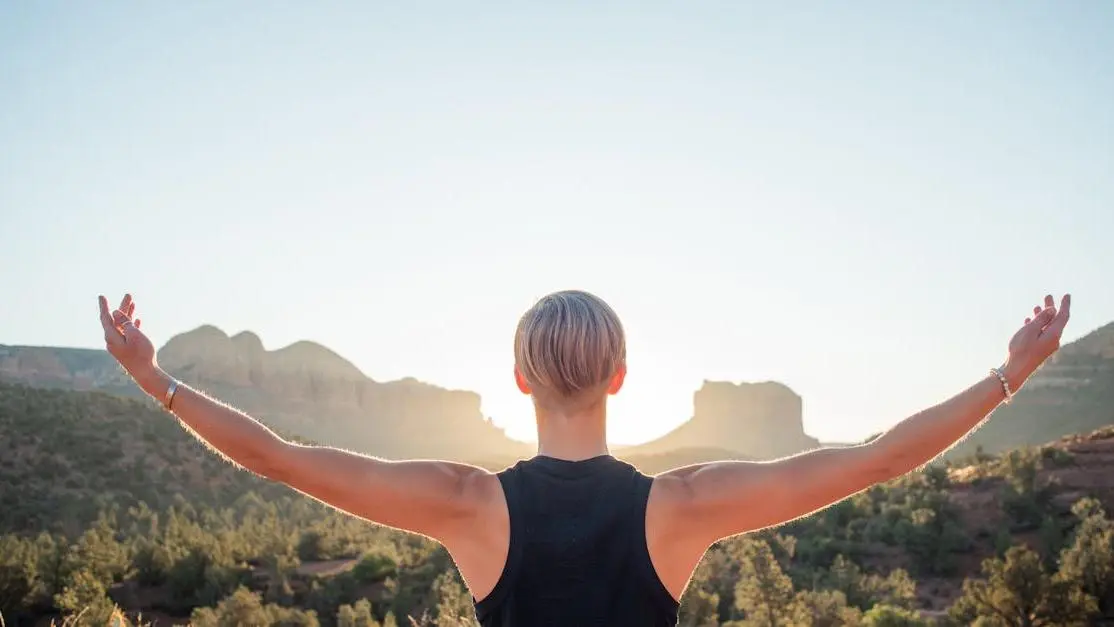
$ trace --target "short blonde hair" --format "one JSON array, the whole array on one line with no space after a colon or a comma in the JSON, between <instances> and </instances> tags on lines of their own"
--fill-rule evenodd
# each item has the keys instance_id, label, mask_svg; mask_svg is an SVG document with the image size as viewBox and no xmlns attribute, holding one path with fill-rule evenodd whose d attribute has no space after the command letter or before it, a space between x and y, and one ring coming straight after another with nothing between
<instances>
[{"instance_id":1,"label":"short blonde hair","mask_svg":"<svg viewBox=\"0 0 1114 627\"><path fill-rule=\"evenodd\" d=\"M543 297L521 317L515 335L514 350L517 367L537 398L539 394L559 402L575 400L606 386L625 363L626 357L625 333L617 315L611 307L599 297L583 291L569 290L552 293Z\"/></svg>"}]
</instances>

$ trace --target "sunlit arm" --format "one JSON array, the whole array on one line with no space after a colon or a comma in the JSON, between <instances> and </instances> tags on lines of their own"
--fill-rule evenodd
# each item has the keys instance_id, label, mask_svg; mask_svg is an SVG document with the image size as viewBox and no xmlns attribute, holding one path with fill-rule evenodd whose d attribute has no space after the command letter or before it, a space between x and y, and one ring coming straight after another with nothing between
<instances>
[{"instance_id":1,"label":"sunlit arm","mask_svg":"<svg viewBox=\"0 0 1114 627\"><path fill-rule=\"evenodd\" d=\"M901 476L928 463L962 439L985 419L1006 397L999 379L991 375L947 401L913 415L869 443L854 446L822 448L770 462L723 461L681 468L659 476L660 488L677 506L675 530L708 544L729 536L778 525L812 513L875 485ZM1008 377L1022 382L1029 373L1008 373Z\"/></svg>"},{"instance_id":2,"label":"sunlit arm","mask_svg":"<svg viewBox=\"0 0 1114 627\"><path fill-rule=\"evenodd\" d=\"M333 448L302 445L285 440L251 417L184 385L179 385L172 404L173 413L197 438L236 464L262 477L283 483L336 508L377 523L441 539L444 534L468 521L476 512L474 492L487 471L476 467L449 462L429 461L387 461ZM165 372L156 369L135 378L140 386L151 396L161 401L171 381Z\"/></svg>"}]
</instances>

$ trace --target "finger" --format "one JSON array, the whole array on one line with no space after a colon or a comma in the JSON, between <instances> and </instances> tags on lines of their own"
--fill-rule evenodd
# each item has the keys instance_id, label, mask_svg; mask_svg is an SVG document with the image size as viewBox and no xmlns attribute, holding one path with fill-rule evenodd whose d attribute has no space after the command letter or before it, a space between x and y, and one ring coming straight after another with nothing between
<instances>
[{"instance_id":1,"label":"finger","mask_svg":"<svg viewBox=\"0 0 1114 627\"><path fill-rule=\"evenodd\" d=\"M1047 330L1059 334L1063 331L1070 317L1070 311L1071 299L1070 294L1065 294L1062 298L1061 304L1059 310L1048 326Z\"/></svg>"},{"instance_id":2,"label":"finger","mask_svg":"<svg viewBox=\"0 0 1114 627\"><path fill-rule=\"evenodd\" d=\"M1032 319L1027 317L1024 321L1023 326L1026 326L1030 324L1032 320Z\"/></svg>"},{"instance_id":3,"label":"finger","mask_svg":"<svg viewBox=\"0 0 1114 627\"><path fill-rule=\"evenodd\" d=\"M1045 295L1044 304L1044 308L1051 308L1055 306L1055 301L1052 295Z\"/></svg>"},{"instance_id":4,"label":"finger","mask_svg":"<svg viewBox=\"0 0 1114 627\"><path fill-rule=\"evenodd\" d=\"M1034 307L1033 314L1034 316L1039 315L1042 309L1041 307L1037 306L1038 307Z\"/></svg>"},{"instance_id":5,"label":"finger","mask_svg":"<svg viewBox=\"0 0 1114 627\"><path fill-rule=\"evenodd\" d=\"M1033 324L1038 330L1042 329L1052 321L1056 313L1055 308L1048 308L1041 310L1039 314L1033 318Z\"/></svg>"},{"instance_id":6,"label":"finger","mask_svg":"<svg viewBox=\"0 0 1114 627\"><path fill-rule=\"evenodd\" d=\"M109 312L106 298L102 295L98 297L99 310L101 321L106 331L113 327L112 318Z\"/></svg>"},{"instance_id":7,"label":"finger","mask_svg":"<svg viewBox=\"0 0 1114 627\"><path fill-rule=\"evenodd\" d=\"M136 318L134 323L136 328L140 328L141 323L141 319Z\"/></svg>"},{"instance_id":8,"label":"finger","mask_svg":"<svg viewBox=\"0 0 1114 627\"><path fill-rule=\"evenodd\" d=\"M115 343L122 340L122 336L114 320L113 316L109 313L107 299L102 294L98 299L99 303L100 315L106 343Z\"/></svg>"},{"instance_id":9,"label":"finger","mask_svg":"<svg viewBox=\"0 0 1114 627\"><path fill-rule=\"evenodd\" d=\"M114 324L121 334L124 334L126 324L130 322L130 320L121 310L117 310L112 313Z\"/></svg>"},{"instance_id":10,"label":"finger","mask_svg":"<svg viewBox=\"0 0 1114 627\"><path fill-rule=\"evenodd\" d=\"M134 344L142 334L138 327L137 322L129 319L123 324L123 331L126 344Z\"/></svg>"},{"instance_id":11,"label":"finger","mask_svg":"<svg viewBox=\"0 0 1114 627\"><path fill-rule=\"evenodd\" d=\"M121 301L120 305L117 310L123 314L126 317L130 318L130 309L132 305L132 299L130 294L125 294Z\"/></svg>"},{"instance_id":12,"label":"finger","mask_svg":"<svg viewBox=\"0 0 1114 627\"><path fill-rule=\"evenodd\" d=\"M125 312L129 318L133 317L136 306L134 301L129 303L129 304Z\"/></svg>"}]
</instances>

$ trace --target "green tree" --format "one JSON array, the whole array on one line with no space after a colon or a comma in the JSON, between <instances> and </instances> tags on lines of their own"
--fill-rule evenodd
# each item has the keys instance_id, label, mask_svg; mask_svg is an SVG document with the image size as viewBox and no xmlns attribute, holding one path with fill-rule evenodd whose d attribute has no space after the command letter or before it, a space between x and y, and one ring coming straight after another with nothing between
<instances>
[{"instance_id":1,"label":"green tree","mask_svg":"<svg viewBox=\"0 0 1114 627\"><path fill-rule=\"evenodd\" d=\"M319 621L315 612L271 604L264 605L259 594L241 586L230 595L219 602L215 608L202 607L194 609L191 615L191 627L319 627Z\"/></svg>"},{"instance_id":2,"label":"green tree","mask_svg":"<svg viewBox=\"0 0 1114 627\"><path fill-rule=\"evenodd\" d=\"M877 574L867 574L856 564L842 555L838 555L832 563L824 579L825 586L843 593L848 603L864 611L879 603L906 608L914 608L916 601L916 585L907 572L901 569L895 569L884 577Z\"/></svg>"},{"instance_id":3,"label":"green tree","mask_svg":"<svg viewBox=\"0 0 1114 627\"><path fill-rule=\"evenodd\" d=\"M810 627L854 627L860 624L862 613L858 608L848 605L846 597L842 592L834 590L798 591L795 601L795 624L806 625Z\"/></svg>"},{"instance_id":4,"label":"green tree","mask_svg":"<svg viewBox=\"0 0 1114 627\"><path fill-rule=\"evenodd\" d=\"M682 598L679 612L678 627L719 627L720 623L719 614L719 608L720 600L718 595L690 585Z\"/></svg>"},{"instance_id":5,"label":"green tree","mask_svg":"<svg viewBox=\"0 0 1114 627\"><path fill-rule=\"evenodd\" d=\"M964 581L962 596L951 609L951 616L963 624L973 624L982 627L1068 627L1085 625L1095 610L1094 600L1084 592L1078 581L1050 576L1045 572L1039 554L1024 546L1016 546L1007 551L1004 559L992 558L982 561L983 579Z\"/></svg>"},{"instance_id":6,"label":"green tree","mask_svg":"<svg viewBox=\"0 0 1114 627\"><path fill-rule=\"evenodd\" d=\"M55 596L54 604L67 618L68 624L77 627L104 627L117 610L116 605L108 598L105 584L90 571L80 570L70 574L65 588Z\"/></svg>"},{"instance_id":7,"label":"green tree","mask_svg":"<svg viewBox=\"0 0 1114 627\"><path fill-rule=\"evenodd\" d=\"M50 602L57 594L61 592L66 582L66 546L63 540L53 535L43 532L38 535L33 542L36 559L36 571L38 575L38 586L37 594L45 602Z\"/></svg>"},{"instance_id":8,"label":"green tree","mask_svg":"<svg viewBox=\"0 0 1114 627\"><path fill-rule=\"evenodd\" d=\"M719 622L727 620L738 611L735 602L735 589L740 577L743 537L717 544L710 549L698 565L685 592L700 590L706 594L705 600L710 600L713 596L717 601L717 613Z\"/></svg>"},{"instance_id":9,"label":"green tree","mask_svg":"<svg viewBox=\"0 0 1114 627\"><path fill-rule=\"evenodd\" d=\"M69 548L65 558L64 568L69 571L83 570L107 586L121 579L131 563L125 549L115 538L115 530L111 522L103 517L81 535L76 543Z\"/></svg>"},{"instance_id":10,"label":"green tree","mask_svg":"<svg viewBox=\"0 0 1114 627\"><path fill-rule=\"evenodd\" d=\"M336 618L337 627L380 627L380 625L373 616L370 602L366 598L358 600L354 605L344 604L339 607Z\"/></svg>"},{"instance_id":11,"label":"green tree","mask_svg":"<svg viewBox=\"0 0 1114 627\"><path fill-rule=\"evenodd\" d=\"M271 618L263 607L261 596L241 586L234 591L231 595L219 602L215 608L205 608L195 609L191 616L191 624L195 627L271 627Z\"/></svg>"},{"instance_id":12,"label":"green tree","mask_svg":"<svg viewBox=\"0 0 1114 627\"><path fill-rule=\"evenodd\" d=\"M1003 501L1003 508L1010 517L1013 529L1017 531L1039 529L1047 516L1052 495L1051 486L1038 484L1039 472L1043 466L1043 456L1035 449L1012 450L1004 456L1001 462L1007 483Z\"/></svg>"},{"instance_id":13,"label":"green tree","mask_svg":"<svg viewBox=\"0 0 1114 627\"><path fill-rule=\"evenodd\" d=\"M774 627L792 625L798 608L794 596L793 583L783 570L775 558L769 545L765 541L747 538L742 541L740 578L735 588L735 599L736 607L744 612L747 624L756 627Z\"/></svg>"},{"instance_id":14,"label":"green tree","mask_svg":"<svg viewBox=\"0 0 1114 627\"><path fill-rule=\"evenodd\" d=\"M479 627L471 597L467 590L460 580L455 569L451 569L442 573L434 582L433 588L437 602L435 613L435 623L437 627Z\"/></svg>"},{"instance_id":15,"label":"green tree","mask_svg":"<svg viewBox=\"0 0 1114 627\"><path fill-rule=\"evenodd\" d=\"M0 537L0 611L7 611L10 616L15 614L16 610L30 603L37 577L36 559L30 545L13 535Z\"/></svg>"},{"instance_id":16,"label":"green tree","mask_svg":"<svg viewBox=\"0 0 1114 627\"><path fill-rule=\"evenodd\" d=\"M966 548L969 543L964 531L955 521L956 514L944 495L932 499L922 507L918 507L909 511L907 517L900 519L895 526L894 533L895 539L911 554L920 573L936 575L946 575L955 571L954 554Z\"/></svg>"},{"instance_id":17,"label":"green tree","mask_svg":"<svg viewBox=\"0 0 1114 627\"><path fill-rule=\"evenodd\" d=\"M1071 544L1062 551L1060 559L1060 575L1070 581L1078 582L1084 591L1096 600L1098 613L1105 618L1114 618L1114 521L1107 518L1101 504L1096 499L1086 498L1075 503L1071 510L1080 521Z\"/></svg>"},{"instance_id":18,"label":"green tree","mask_svg":"<svg viewBox=\"0 0 1114 627\"><path fill-rule=\"evenodd\" d=\"M357 581L364 583L375 583L398 573L398 566L395 560L387 554L377 551L372 551L363 555L360 560L353 569L353 574Z\"/></svg>"},{"instance_id":19,"label":"green tree","mask_svg":"<svg viewBox=\"0 0 1114 627\"><path fill-rule=\"evenodd\" d=\"M923 618L917 613L909 609L884 604L880 604L873 607L863 615L862 627L929 627L932 623L928 620Z\"/></svg>"},{"instance_id":20,"label":"green tree","mask_svg":"<svg viewBox=\"0 0 1114 627\"><path fill-rule=\"evenodd\" d=\"M325 534L318 530L310 530L301 534L296 548L299 559L306 561L312 561L326 559L329 549L327 538Z\"/></svg>"}]
</instances>

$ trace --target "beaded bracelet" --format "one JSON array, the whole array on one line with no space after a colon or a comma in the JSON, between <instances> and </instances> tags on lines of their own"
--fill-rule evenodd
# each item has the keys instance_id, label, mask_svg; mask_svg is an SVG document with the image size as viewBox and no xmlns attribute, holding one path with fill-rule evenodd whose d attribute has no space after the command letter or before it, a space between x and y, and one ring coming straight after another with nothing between
<instances>
[{"instance_id":1,"label":"beaded bracelet","mask_svg":"<svg viewBox=\"0 0 1114 627\"><path fill-rule=\"evenodd\" d=\"M1008 404L1011 400L1013 395L1008 381L1002 372L997 368L991 368L990 372L998 378L1003 388L1005 395L1005 400L1004 402Z\"/></svg>"}]
</instances>

